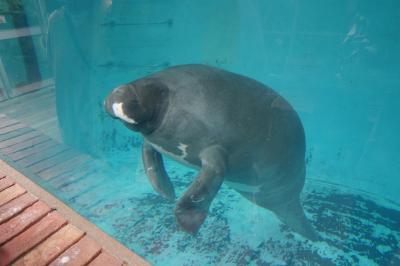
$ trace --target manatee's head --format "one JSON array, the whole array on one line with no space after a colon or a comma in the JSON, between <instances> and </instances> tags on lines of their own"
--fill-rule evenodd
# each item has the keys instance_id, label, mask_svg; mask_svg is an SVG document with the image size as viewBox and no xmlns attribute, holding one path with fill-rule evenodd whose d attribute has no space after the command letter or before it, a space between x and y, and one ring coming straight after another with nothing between
<instances>
[{"instance_id":1,"label":"manatee's head","mask_svg":"<svg viewBox=\"0 0 400 266\"><path fill-rule=\"evenodd\" d=\"M168 103L168 88L162 83L156 80L148 79L143 79L120 86L114 89L107 97L104 103L106 112L112 117L120 120L129 128L135 131L138 131L144 134L148 134L155 130L162 120L164 114Z\"/></svg>"}]
</instances>

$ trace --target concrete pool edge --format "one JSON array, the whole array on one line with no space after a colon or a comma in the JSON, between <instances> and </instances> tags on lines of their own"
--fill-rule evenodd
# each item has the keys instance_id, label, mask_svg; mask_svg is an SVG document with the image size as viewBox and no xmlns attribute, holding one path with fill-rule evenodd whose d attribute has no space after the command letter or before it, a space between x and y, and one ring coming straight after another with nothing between
<instances>
[{"instance_id":1,"label":"concrete pool edge","mask_svg":"<svg viewBox=\"0 0 400 266\"><path fill-rule=\"evenodd\" d=\"M0 173L10 177L32 194L51 207L55 209L68 221L83 231L90 237L96 241L105 251L123 260L130 265L149 265L149 263L139 256L105 233L95 225L84 218L72 209L28 178L4 161L0 159Z\"/></svg>"}]
</instances>

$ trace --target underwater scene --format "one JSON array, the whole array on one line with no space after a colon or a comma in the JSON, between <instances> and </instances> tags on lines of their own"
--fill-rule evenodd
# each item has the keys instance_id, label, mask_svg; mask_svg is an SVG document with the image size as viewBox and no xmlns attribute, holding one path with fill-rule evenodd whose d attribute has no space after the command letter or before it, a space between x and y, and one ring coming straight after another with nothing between
<instances>
[{"instance_id":1,"label":"underwater scene","mask_svg":"<svg viewBox=\"0 0 400 266\"><path fill-rule=\"evenodd\" d=\"M6 161L117 240L153 265L400 265L400 100L400 2L393 0L374 1L224 0L215 1L163 0L5 0L0 5L0 158Z\"/></svg>"}]
</instances>

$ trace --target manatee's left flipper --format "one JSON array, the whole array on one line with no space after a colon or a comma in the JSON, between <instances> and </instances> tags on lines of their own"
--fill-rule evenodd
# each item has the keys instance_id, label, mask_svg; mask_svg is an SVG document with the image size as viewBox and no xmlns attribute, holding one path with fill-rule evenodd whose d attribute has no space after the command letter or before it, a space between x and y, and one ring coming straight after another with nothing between
<instances>
[{"instance_id":1,"label":"manatee's left flipper","mask_svg":"<svg viewBox=\"0 0 400 266\"><path fill-rule=\"evenodd\" d=\"M184 230L190 233L195 234L203 223L207 215L210 204L218 191L223 182L224 173L226 172L227 162L227 153L221 146L215 145L207 148L200 153L200 157L202 165L198 175L189 188L179 200L175 209L175 215L178 223Z\"/></svg>"},{"instance_id":2,"label":"manatee's left flipper","mask_svg":"<svg viewBox=\"0 0 400 266\"><path fill-rule=\"evenodd\" d=\"M154 149L151 145L145 142L142 148L142 157L145 171L148 177L153 188L163 197L171 201L175 201L175 194L173 186L168 175L165 170L162 157L160 153Z\"/></svg>"}]
</instances>

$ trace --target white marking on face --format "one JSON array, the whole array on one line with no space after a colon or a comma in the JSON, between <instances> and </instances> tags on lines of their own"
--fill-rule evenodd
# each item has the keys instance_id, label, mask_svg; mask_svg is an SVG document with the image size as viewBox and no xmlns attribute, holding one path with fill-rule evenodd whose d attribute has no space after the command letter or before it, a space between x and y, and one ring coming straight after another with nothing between
<instances>
[{"instance_id":1,"label":"white marking on face","mask_svg":"<svg viewBox=\"0 0 400 266\"><path fill-rule=\"evenodd\" d=\"M128 123L134 124L138 124L137 123L134 119L128 117L123 111L123 104L122 102L120 103L114 103L112 106L113 111L115 116L119 118Z\"/></svg>"},{"instance_id":2,"label":"white marking on face","mask_svg":"<svg viewBox=\"0 0 400 266\"><path fill-rule=\"evenodd\" d=\"M253 193L257 193L261 191L262 184L257 186L249 185L241 183L234 182L228 181L224 181L225 184L234 189L242 192Z\"/></svg>"},{"instance_id":3,"label":"white marking on face","mask_svg":"<svg viewBox=\"0 0 400 266\"><path fill-rule=\"evenodd\" d=\"M178 147L178 149L182 151L182 155L180 156L182 159L186 158L187 154L188 155L187 151L188 145L181 143L180 143Z\"/></svg>"}]
</instances>

